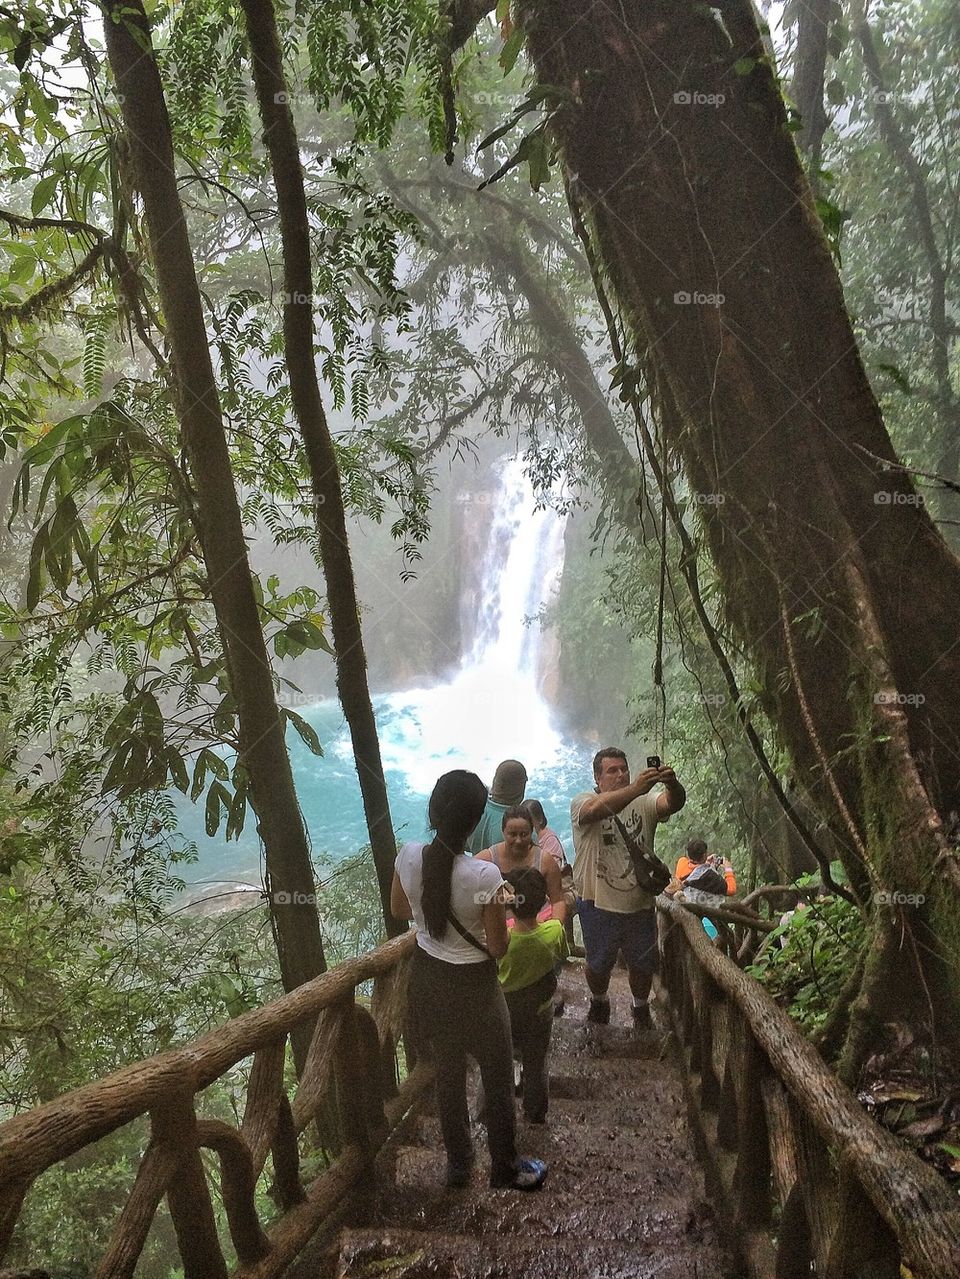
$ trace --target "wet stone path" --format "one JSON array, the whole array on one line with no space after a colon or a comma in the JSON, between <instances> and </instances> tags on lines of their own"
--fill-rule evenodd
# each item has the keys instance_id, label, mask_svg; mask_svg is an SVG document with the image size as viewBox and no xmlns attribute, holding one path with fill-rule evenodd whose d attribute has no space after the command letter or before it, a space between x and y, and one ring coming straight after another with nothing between
<instances>
[{"instance_id":1,"label":"wet stone path","mask_svg":"<svg viewBox=\"0 0 960 1279\"><path fill-rule=\"evenodd\" d=\"M567 1002L564 1016L555 1021L551 1060L550 1114L544 1127L519 1122L520 1152L544 1158L550 1166L546 1186L536 1194L490 1189L483 1130L475 1128L476 1165L468 1188L448 1191L443 1184L445 1162L436 1118L427 1112L415 1117L387 1153L370 1225L343 1230L323 1272L339 1279L425 1279L438 1276L465 1279L738 1279L720 1243L687 1123L678 1068L655 1032L638 1037L630 1024L630 1001L624 973L614 973L611 1026L599 1027L586 1022L586 987L578 962L567 964L561 988Z\"/></svg>"}]
</instances>

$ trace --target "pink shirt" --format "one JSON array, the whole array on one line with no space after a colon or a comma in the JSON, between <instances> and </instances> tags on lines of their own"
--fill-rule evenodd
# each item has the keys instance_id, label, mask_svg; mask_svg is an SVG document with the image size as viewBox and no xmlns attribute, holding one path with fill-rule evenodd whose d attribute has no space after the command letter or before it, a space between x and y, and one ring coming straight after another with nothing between
<instances>
[{"instance_id":1,"label":"pink shirt","mask_svg":"<svg viewBox=\"0 0 960 1279\"><path fill-rule=\"evenodd\" d=\"M561 870L566 861L564 848L556 833L546 826L542 831L537 832L537 840L541 850L548 853L554 858Z\"/></svg>"}]
</instances>

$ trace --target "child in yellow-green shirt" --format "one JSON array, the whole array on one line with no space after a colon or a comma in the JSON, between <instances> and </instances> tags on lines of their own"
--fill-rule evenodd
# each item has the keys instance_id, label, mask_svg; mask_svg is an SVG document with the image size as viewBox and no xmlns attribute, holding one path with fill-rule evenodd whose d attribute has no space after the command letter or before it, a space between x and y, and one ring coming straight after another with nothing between
<instances>
[{"instance_id":1,"label":"child in yellow-green shirt","mask_svg":"<svg viewBox=\"0 0 960 1279\"><path fill-rule=\"evenodd\" d=\"M507 951L499 962L499 978L510 1015L514 1057L521 1060L523 1075L523 1110L528 1122L540 1124L546 1121L548 1102L548 1078L547 1059L554 1016L553 1001L561 965L568 952L563 925L559 920L536 921L547 899L547 881L538 869L523 868L507 875L516 896L512 908L515 919Z\"/></svg>"}]
</instances>

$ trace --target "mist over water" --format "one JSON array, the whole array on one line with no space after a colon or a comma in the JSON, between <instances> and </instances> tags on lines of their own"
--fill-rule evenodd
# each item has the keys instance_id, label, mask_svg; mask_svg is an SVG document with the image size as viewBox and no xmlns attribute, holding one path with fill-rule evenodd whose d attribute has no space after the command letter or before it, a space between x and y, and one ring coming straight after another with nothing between
<instances>
[{"instance_id":1,"label":"mist over water","mask_svg":"<svg viewBox=\"0 0 960 1279\"><path fill-rule=\"evenodd\" d=\"M564 517L551 510L534 511L521 458L500 463L489 528L474 589L467 582L463 595L463 655L459 669L446 683L397 691L373 698L393 819L401 840L427 838L426 801L438 776L452 768L471 768L489 784L497 764L504 758L520 759L528 769L527 797L539 797L572 858L568 802L588 785L592 747L566 739L554 726L550 708L539 691L544 673L540 613L557 589L563 562ZM296 709L315 729L325 750L322 759L312 755L291 730L287 734L296 784L315 855L325 854L338 859L355 854L368 840L348 730L337 700L326 699ZM199 845L200 862L189 879L260 883L260 847L253 825L234 843L204 835L201 810L185 804L182 831Z\"/></svg>"}]
</instances>

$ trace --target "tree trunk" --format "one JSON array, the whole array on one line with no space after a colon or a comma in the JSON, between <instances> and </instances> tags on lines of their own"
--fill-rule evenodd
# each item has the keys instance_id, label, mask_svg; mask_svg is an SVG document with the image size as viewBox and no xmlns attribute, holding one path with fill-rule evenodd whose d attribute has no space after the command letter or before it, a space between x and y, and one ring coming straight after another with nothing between
<instances>
[{"instance_id":1,"label":"tree trunk","mask_svg":"<svg viewBox=\"0 0 960 1279\"><path fill-rule=\"evenodd\" d=\"M797 46L792 94L801 116L802 129L797 135L797 144L807 160L807 169L814 190L818 189L823 140L828 123L823 100L830 16L835 0L805 0L798 9Z\"/></svg>"},{"instance_id":2,"label":"tree trunk","mask_svg":"<svg viewBox=\"0 0 960 1279\"><path fill-rule=\"evenodd\" d=\"M750 0L727 0L718 8L661 0L608 6L597 0L526 0L518 12L541 83L563 86L576 97L554 116L562 153L636 343L636 357L654 395L677 407L663 419L694 490L715 496L702 515L729 616L760 669L771 715L799 767L804 787L827 814L852 881L866 897L874 888L899 889L925 898L917 914L935 954L926 956L955 1013L960 1009L960 984L938 937L957 955L956 897L960 866L943 851L940 819L960 798L960 569L903 473L885 469L897 462L858 354L836 274L763 49ZM904 743L916 774L906 779L894 767ZM893 713L902 732L900 747L886 742ZM890 681L879 682L876 645Z\"/></svg>"},{"instance_id":3,"label":"tree trunk","mask_svg":"<svg viewBox=\"0 0 960 1279\"><path fill-rule=\"evenodd\" d=\"M954 391L950 368L951 322L947 307L948 266L938 241L934 212L931 206L924 167L918 160L890 102L873 32L867 20L862 0L853 0L851 7L852 26L860 45L869 81L875 93L873 106L880 134L908 184L915 228L927 267L929 285L928 302L928 323L931 340L930 362L935 384L935 405L940 427L934 469L955 485L960 479L960 404ZM960 494L946 486L940 493L939 516L951 522L960 519Z\"/></svg>"},{"instance_id":4,"label":"tree trunk","mask_svg":"<svg viewBox=\"0 0 960 1279\"><path fill-rule=\"evenodd\" d=\"M177 188L170 122L152 46L150 25L141 0L132 0L120 10L104 4L103 15L109 60L117 85L144 212L172 358L180 425L195 488L196 518L211 595L239 718L240 757L248 775L266 859L266 875L284 988L290 990L324 971L325 966L306 831L297 800L254 591L189 238Z\"/></svg>"},{"instance_id":5,"label":"tree trunk","mask_svg":"<svg viewBox=\"0 0 960 1279\"><path fill-rule=\"evenodd\" d=\"M396 936L406 928L390 914L390 894L396 848L374 714L367 680L366 661L337 460L317 380L314 348L313 291L309 224L299 148L286 86L272 0L243 0L257 98L276 189L283 251L285 300L283 323L287 366L294 412L300 428L310 472L336 658L338 691L350 732L388 936Z\"/></svg>"}]
</instances>

